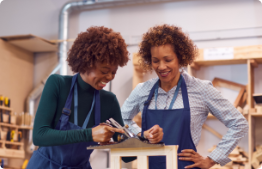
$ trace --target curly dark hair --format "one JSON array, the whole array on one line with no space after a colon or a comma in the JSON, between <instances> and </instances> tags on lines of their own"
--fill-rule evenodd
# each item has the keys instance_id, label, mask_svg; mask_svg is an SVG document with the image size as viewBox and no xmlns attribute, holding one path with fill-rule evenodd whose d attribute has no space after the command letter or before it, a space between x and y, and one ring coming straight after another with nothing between
<instances>
[{"instance_id":1,"label":"curly dark hair","mask_svg":"<svg viewBox=\"0 0 262 169\"><path fill-rule=\"evenodd\" d=\"M76 39L71 49L69 50L67 59L69 66L71 66L73 72L80 72L84 73L94 66L97 61L102 63L106 62L109 64L117 64L122 67L122 66L126 65L129 59L128 56L129 54L127 50L127 46L124 39L122 37L119 32L114 32L112 29L101 26L102 27L93 26L95 27L89 27L85 32L81 32Z\"/></svg>"},{"instance_id":2,"label":"curly dark hair","mask_svg":"<svg viewBox=\"0 0 262 169\"><path fill-rule=\"evenodd\" d=\"M152 70L151 55L151 47L155 46L159 46L167 44L171 44L172 45L177 56L179 61L180 66L186 66L194 61L198 53L198 51L196 45L194 45L193 41L184 33L180 27L178 27L171 25L163 24L165 25L161 25L150 28L148 32L144 34L143 35L142 41L140 44L139 55L141 58L139 61L141 66L147 71L148 70Z\"/></svg>"}]
</instances>

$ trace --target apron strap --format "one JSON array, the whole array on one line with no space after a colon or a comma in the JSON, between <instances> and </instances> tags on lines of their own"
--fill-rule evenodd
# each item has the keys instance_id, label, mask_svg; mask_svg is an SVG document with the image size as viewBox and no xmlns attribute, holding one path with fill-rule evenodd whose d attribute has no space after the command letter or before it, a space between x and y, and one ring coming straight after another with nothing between
<instances>
[{"instance_id":1,"label":"apron strap","mask_svg":"<svg viewBox=\"0 0 262 169\"><path fill-rule=\"evenodd\" d=\"M78 73L77 74L73 76L71 85L70 89L69 94L66 101L65 106L62 110L62 114L60 118L61 123L60 124L59 128L60 130L65 129L65 127L69 119L70 113L71 115L71 107L72 97L74 85L77 79Z\"/></svg>"},{"instance_id":2,"label":"apron strap","mask_svg":"<svg viewBox=\"0 0 262 169\"><path fill-rule=\"evenodd\" d=\"M145 131L147 125L146 122L146 115L147 111L146 110L148 109L149 105L154 93L156 87L157 89L159 81L159 79L154 85L150 91L150 93L147 100L145 101L143 110L142 115L142 131ZM143 137L143 132L141 132L141 136Z\"/></svg>"},{"instance_id":3,"label":"apron strap","mask_svg":"<svg viewBox=\"0 0 262 169\"><path fill-rule=\"evenodd\" d=\"M181 76L182 78L181 91L182 89L182 95L184 107L186 109L190 109L188 97L187 87L184 79L183 76Z\"/></svg>"},{"instance_id":4,"label":"apron strap","mask_svg":"<svg viewBox=\"0 0 262 169\"><path fill-rule=\"evenodd\" d=\"M72 93L74 86L74 85L76 81L78 74L77 72L77 74L73 76L70 90L69 94L66 101L64 109L65 108L70 110L71 106L72 98L73 91ZM70 112L69 116L71 114L71 110Z\"/></svg>"},{"instance_id":5,"label":"apron strap","mask_svg":"<svg viewBox=\"0 0 262 169\"><path fill-rule=\"evenodd\" d=\"M181 74L178 82L177 87L174 94L173 98L170 104L169 109L172 109L173 106L178 94L180 87L181 87L182 79L183 78Z\"/></svg>"},{"instance_id":6,"label":"apron strap","mask_svg":"<svg viewBox=\"0 0 262 169\"><path fill-rule=\"evenodd\" d=\"M94 94L92 103L91 108L83 124L82 128L85 129L90 119L91 114L93 110L95 102L95 97L96 99L95 95L95 91ZM77 117L77 112L78 111L74 112L76 115ZM96 112L95 113L96 115Z\"/></svg>"}]
</instances>

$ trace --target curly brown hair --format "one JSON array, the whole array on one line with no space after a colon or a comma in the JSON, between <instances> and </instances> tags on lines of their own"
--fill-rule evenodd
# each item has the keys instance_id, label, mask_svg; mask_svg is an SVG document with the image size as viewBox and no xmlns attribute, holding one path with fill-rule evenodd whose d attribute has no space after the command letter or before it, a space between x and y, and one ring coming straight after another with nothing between
<instances>
[{"instance_id":1,"label":"curly brown hair","mask_svg":"<svg viewBox=\"0 0 262 169\"><path fill-rule=\"evenodd\" d=\"M139 61L141 66L147 71L148 70L152 70L151 55L151 47L155 46L159 46L167 44L171 44L172 45L177 56L179 61L180 66L186 66L194 61L198 53L197 47L196 46L191 39L189 39L188 35L185 34L180 27L178 27L171 25L163 24L165 25L161 25L150 28L148 32L144 34L143 35L142 41L140 44L139 55L141 58Z\"/></svg>"},{"instance_id":2,"label":"curly brown hair","mask_svg":"<svg viewBox=\"0 0 262 169\"><path fill-rule=\"evenodd\" d=\"M100 26L102 27L93 26L95 27L89 27L85 32L81 32L76 39L71 49L69 50L67 59L69 66L71 66L73 72L81 72L83 73L91 69L97 61L103 63L105 62L109 64L117 64L122 67L122 66L126 65L129 59L128 56L129 54L127 50L127 46L124 39L122 37L119 32L115 32L111 29L106 27Z\"/></svg>"}]
</instances>

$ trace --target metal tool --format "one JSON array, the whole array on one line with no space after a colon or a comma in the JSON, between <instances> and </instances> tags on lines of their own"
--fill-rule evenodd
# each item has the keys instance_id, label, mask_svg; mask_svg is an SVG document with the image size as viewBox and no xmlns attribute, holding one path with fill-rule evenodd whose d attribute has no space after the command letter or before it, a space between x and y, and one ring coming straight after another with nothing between
<instances>
[{"instance_id":1,"label":"metal tool","mask_svg":"<svg viewBox=\"0 0 262 169\"><path fill-rule=\"evenodd\" d=\"M132 132L128 129L128 125L126 125L123 127L116 121L112 118L111 118L105 122L107 123L107 124L115 126L116 128L124 130L124 135L128 138L138 138L138 136L137 136Z\"/></svg>"}]
</instances>

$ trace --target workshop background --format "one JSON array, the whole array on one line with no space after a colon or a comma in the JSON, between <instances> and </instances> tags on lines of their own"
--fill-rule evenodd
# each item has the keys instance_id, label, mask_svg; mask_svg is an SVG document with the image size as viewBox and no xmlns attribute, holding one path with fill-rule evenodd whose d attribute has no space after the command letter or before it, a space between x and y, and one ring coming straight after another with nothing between
<instances>
[{"instance_id":1,"label":"workshop background","mask_svg":"<svg viewBox=\"0 0 262 169\"><path fill-rule=\"evenodd\" d=\"M157 1L145 3L140 3L108 8L102 5L94 9L72 11L69 15L68 39L75 39L77 34L91 26L105 26L121 33L126 41L130 55L130 60L125 67L119 68L115 77L111 84L111 91L115 94L121 106L129 95L133 88L134 68L133 57L138 50L138 45L142 36L149 28L158 24L171 24L182 27L183 31L188 33L191 38L202 52L206 49L216 48L219 55L219 48L236 49L244 48L252 55L253 48L257 53L256 59L247 59L243 62L227 62L206 64L196 63L192 66L184 69L193 73L195 77L212 81L216 78L224 79L226 84L233 82L245 86L245 91L241 97L243 103L239 108L243 113L248 112L244 115L252 126L248 135L240 141L238 150L242 160L237 161L248 168L258 168L259 163L262 162L262 156L257 166L257 155L262 152L254 153L257 145L257 152L262 143L262 112L259 108L255 109L255 105L245 106L249 97L252 98L253 94L262 95L262 3L258 0L183 0ZM73 1L63 0L5 0L0 3L0 93L5 102L5 96L10 100L10 109L3 109L9 105L0 106L1 112L7 111L17 118L15 124L6 125L2 120L0 126L1 137L0 144L0 159L10 168L22 168L30 158L31 154L30 145L30 132L33 120L28 116L27 107L29 94L38 86L42 84L44 79L49 75L59 62L57 45L53 51L27 52L29 50L11 45L12 37L17 40L22 35L32 34L41 40L45 39L58 45L59 14L65 4ZM208 156L208 150L221 141L218 135L223 135L227 132L227 128L215 118L209 117L205 124L211 128L202 130L201 139L197 149L202 156ZM90 159L93 169L104 169L108 167L108 151L96 151ZM225 97L234 103L240 92L222 85L219 89ZM2 135L5 131L11 133L12 131L17 132L15 137L23 139L14 144L3 140ZM17 153L17 157L5 154L5 148L23 151L22 154ZM153 73L143 74L142 81L157 76ZM40 96L35 98L34 111L36 111ZM123 168L135 168L134 164L123 164ZM97 0L89 3L100 3L106 0ZM73 42L68 40L67 51ZM233 169L234 164L226 166ZM72 73L68 67L68 75ZM249 90L247 84L253 86ZM105 88L109 91L109 85ZM253 92L247 94L247 90Z\"/></svg>"}]
</instances>

